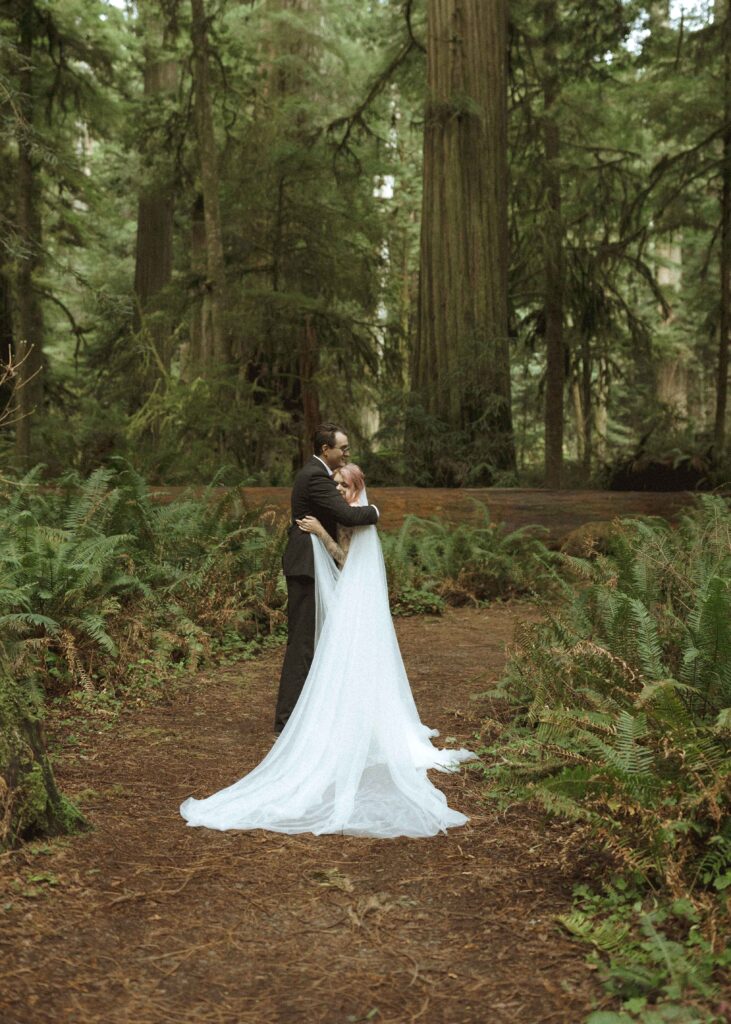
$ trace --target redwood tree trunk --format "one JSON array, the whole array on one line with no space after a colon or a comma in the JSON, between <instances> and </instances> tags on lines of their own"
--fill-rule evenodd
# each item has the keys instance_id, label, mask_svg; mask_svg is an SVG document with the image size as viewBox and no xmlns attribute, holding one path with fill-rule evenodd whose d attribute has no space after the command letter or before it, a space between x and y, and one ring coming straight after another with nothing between
<instances>
[{"instance_id":1,"label":"redwood tree trunk","mask_svg":"<svg viewBox=\"0 0 731 1024\"><path fill-rule=\"evenodd\" d=\"M716 459L722 459L726 448L726 420L729 364L729 349L731 330L731 0L727 0L723 27L724 79L724 113L721 212L720 291L719 346L717 375L714 447Z\"/></svg>"},{"instance_id":2,"label":"redwood tree trunk","mask_svg":"<svg viewBox=\"0 0 731 1024\"><path fill-rule=\"evenodd\" d=\"M225 268L219 198L218 156L214 128L213 108L210 88L208 26L204 0L191 0L192 21L191 32L193 47L193 69L196 131L206 238L206 258L210 335L210 348L214 364L210 369L215 374L221 372L231 361L230 343L224 321L225 299Z\"/></svg>"},{"instance_id":3,"label":"redwood tree trunk","mask_svg":"<svg viewBox=\"0 0 731 1024\"><path fill-rule=\"evenodd\" d=\"M583 419L582 471L584 480L588 480L591 474L593 455L593 428L592 381L593 365L591 347L589 340L585 333L582 333L581 344L581 399Z\"/></svg>"},{"instance_id":4,"label":"redwood tree trunk","mask_svg":"<svg viewBox=\"0 0 731 1024\"><path fill-rule=\"evenodd\" d=\"M302 339L299 352L299 374L300 378L303 413L303 428L302 459L303 463L312 453L312 437L317 427L322 420L319 401L319 394L315 377L319 362L319 354L317 334L311 318L308 314L305 319Z\"/></svg>"},{"instance_id":5,"label":"redwood tree trunk","mask_svg":"<svg viewBox=\"0 0 731 1024\"><path fill-rule=\"evenodd\" d=\"M507 166L507 0L429 0L427 44L428 99L426 110L418 324L412 372L413 387L426 411L481 452L493 468L514 468L515 458L510 401L507 280L508 256Z\"/></svg>"},{"instance_id":6,"label":"redwood tree trunk","mask_svg":"<svg viewBox=\"0 0 731 1024\"><path fill-rule=\"evenodd\" d=\"M544 298L546 361L546 377L544 418L545 436L545 478L547 486L558 489L561 485L563 462L565 365L564 361L563 312L564 273L563 266L563 234L561 213L560 134L555 108L559 90L557 71L558 67L554 40L557 27L557 0L547 0L544 10L543 84L544 100L544 121L543 125L545 189L544 200Z\"/></svg>"},{"instance_id":7,"label":"redwood tree trunk","mask_svg":"<svg viewBox=\"0 0 731 1024\"><path fill-rule=\"evenodd\" d=\"M195 295L192 305L191 311L189 352L184 371L184 379L190 381L205 373L205 369L213 363L210 341L209 295L205 286L207 275L206 236L202 197L198 195L195 199L191 212L190 247L190 266L195 282Z\"/></svg>"},{"instance_id":8,"label":"redwood tree trunk","mask_svg":"<svg viewBox=\"0 0 731 1024\"><path fill-rule=\"evenodd\" d=\"M19 80L19 101L21 116L18 134L18 154L16 223L19 246L15 277L15 302L16 316L15 355L18 366L14 415L16 419L16 454L21 464L27 466L31 461L31 427L33 414L41 407L43 399L43 315L35 280L42 258L41 226L36 168L32 153L34 114L34 78L32 66L35 11L34 0L19 0L17 9L19 30L18 54L20 63Z\"/></svg>"}]
</instances>

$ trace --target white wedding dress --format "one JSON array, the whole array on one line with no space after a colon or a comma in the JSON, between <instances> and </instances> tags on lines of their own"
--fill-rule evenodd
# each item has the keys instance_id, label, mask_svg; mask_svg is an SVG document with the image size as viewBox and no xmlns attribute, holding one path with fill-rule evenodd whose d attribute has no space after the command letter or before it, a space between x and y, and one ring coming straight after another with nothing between
<instances>
[{"instance_id":1,"label":"white wedding dress","mask_svg":"<svg viewBox=\"0 0 731 1024\"><path fill-rule=\"evenodd\" d=\"M469 818L448 806L445 795L428 779L427 770L456 771L462 762L477 756L469 750L435 749L430 740L439 733L421 723L406 675L390 613L385 567L376 526L355 527L344 567L339 571L320 540L313 533L316 591L316 647L312 665L294 711L268 754L250 773L228 787L202 800L188 798L179 808L188 825L221 830L258 828L285 833L343 834L389 838L398 836L427 837L465 823ZM366 503L364 491L359 503Z\"/></svg>"}]
</instances>

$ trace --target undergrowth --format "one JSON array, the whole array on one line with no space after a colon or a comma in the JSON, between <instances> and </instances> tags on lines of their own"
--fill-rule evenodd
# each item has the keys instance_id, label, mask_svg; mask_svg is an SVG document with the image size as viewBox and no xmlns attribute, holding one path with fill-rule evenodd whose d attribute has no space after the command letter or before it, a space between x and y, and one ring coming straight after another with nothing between
<instances>
[{"instance_id":1,"label":"undergrowth","mask_svg":"<svg viewBox=\"0 0 731 1024\"><path fill-rule=\"evenodd\" d=\"M277 511L248 508L241 488L229 488L222 497L211 486L202 496L185 495L168 503L149 489L144 480L121 459L83 479L70 474L51 487L42 485L39 469L18 480L0 482L0 510L5 528L0 535L0 650L7 652L0 676L1 730L14 741L0 748L0 847L32 832L42 832L45 811L28 816L34 800L56 800L50 763L29 755L27 737L40 723L47 702L56 701L81 716L109 724L125 706L167 697L205 662L245 661L266 645L282 642L286 631L286 587L280 564L288 525ZM451 527L410 516L397 536L382 535L395 613L440 612L447 603L475 602L515 592L537 578L543 544L523 531L508 535L491 524L485 509L484 522L476 527ZM40 759L46 756L39 738Z\"/></svg>"},{"instance_id":2,"label":"undergrowth","mask_svg":"<svg viewBox=\"0 0 731 1024\"><path fill-rule=\"evenodd\" d=\"M723 983L730 960L722 937L729 924L727 897L731 884L731 513L724 499L704 493L675 530L660 519L616 521L605 552L589 560L562 555L563 574L555 577L565 596L557 611L545 606L546 620L520 627L503 678L490 696L508 705L506 715L485 721L486 754L492 763L485 772L500 799L539 802L548 813L574 822L573 843L600 849L614 880L598 890L578 889L574 913L561 921L566 929L591 943L607 990L622 1009L597 1011L591 1024L617 1024L621 1021L710 1021L727 1019Z\"/></svg>"},{"instance_id":3,"label":"undergrowth","mask_svg":"<svg viewBox=\"0 0 731 1024\"><path fill-rule=\"evenodd\" d=\"M396 533L381 535L389 582L390 602L395 614L416 614L442 611L445 606L479 605L491 599L525 595L552 595L557 584L556 569L551 567L555 557L538 537L547 532L542 526L528 526L510 532L503 524L492 522L489 507L471 498L479 515L478 523L455 525L435 517L426 519L410 514Z\"/></svg>"}]
</instances>

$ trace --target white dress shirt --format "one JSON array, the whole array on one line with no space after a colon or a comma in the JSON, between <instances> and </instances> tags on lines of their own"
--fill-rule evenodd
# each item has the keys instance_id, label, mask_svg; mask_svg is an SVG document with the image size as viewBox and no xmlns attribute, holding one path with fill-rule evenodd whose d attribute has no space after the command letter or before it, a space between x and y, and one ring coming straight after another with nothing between
<instances>
[{"instance_id":1,"label":"white dress shirt","mask_svg":"<svg viewBox=\"0 0 731 1024\"><path fill-rule=\"evenodd\" d=\"M334 471L330 469L330 467L325 463L323 459L316 455L314 455L315 458L322 463L325 467L327 471L329 476L331 477L334 475Z\"/></svg>"}]
</instances>

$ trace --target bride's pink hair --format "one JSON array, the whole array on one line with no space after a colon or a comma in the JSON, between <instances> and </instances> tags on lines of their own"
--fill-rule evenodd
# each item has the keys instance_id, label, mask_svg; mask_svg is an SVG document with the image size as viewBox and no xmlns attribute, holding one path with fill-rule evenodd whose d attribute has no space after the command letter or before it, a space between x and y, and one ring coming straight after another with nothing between
<instances>
[{"instance_id":1,"label":"bride's pink hair","mask_svg":"<svg viewBox=\"0 0 731 1024\"><path fill-rule=\"evenodd\" d=\"M365 479L364 474L360 467L353 463L348 463L341 467L336 471L340 473L347 488L355 492L356 497L362 492L365 487Z\"/></svg>"}]
</instances>

